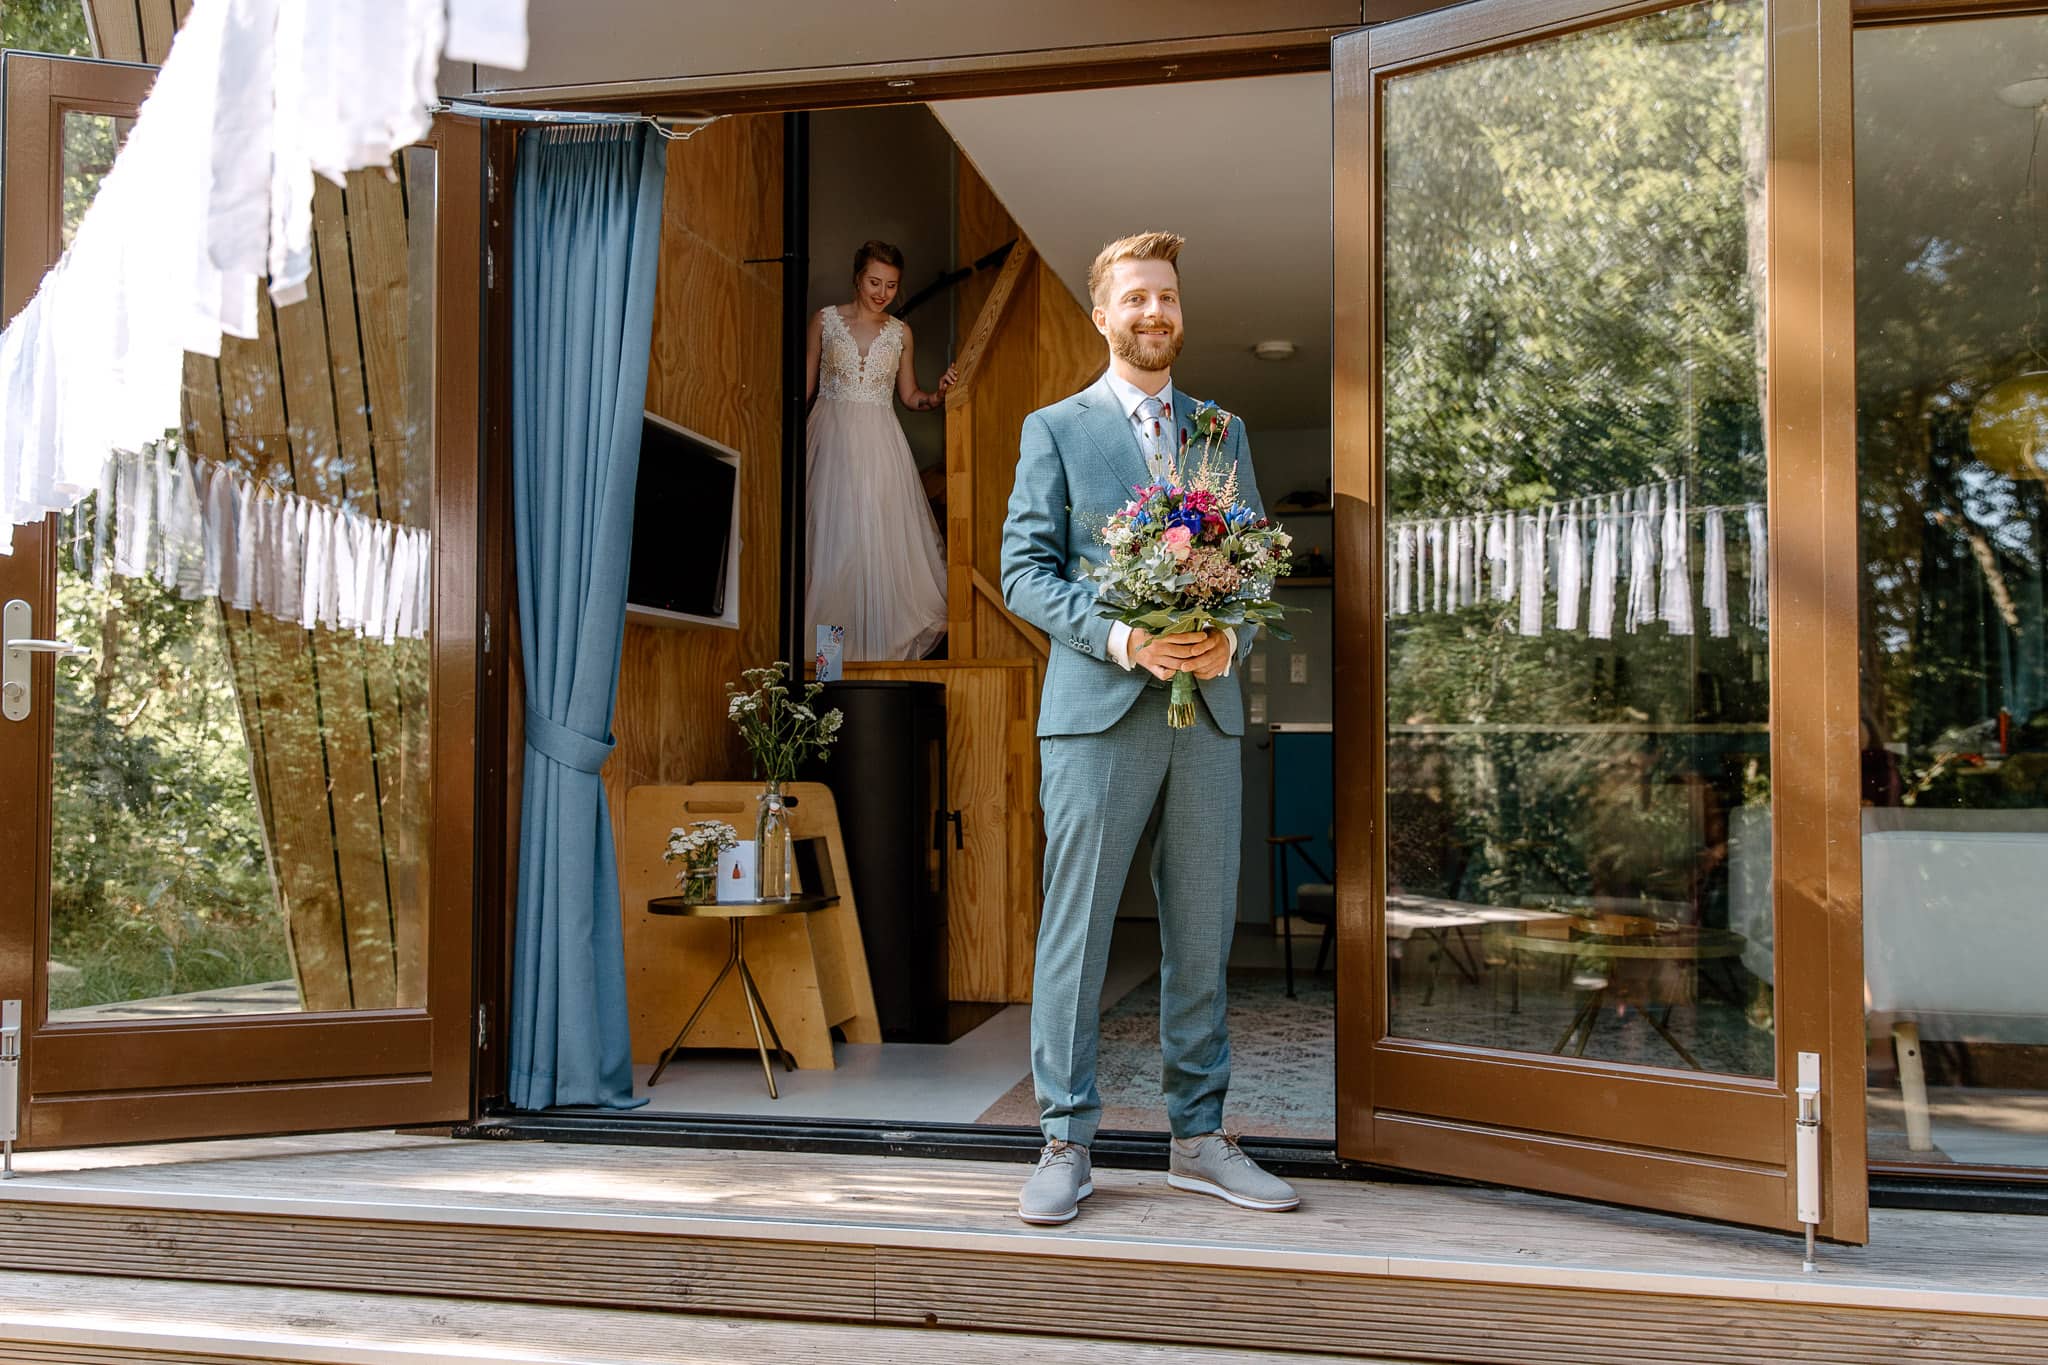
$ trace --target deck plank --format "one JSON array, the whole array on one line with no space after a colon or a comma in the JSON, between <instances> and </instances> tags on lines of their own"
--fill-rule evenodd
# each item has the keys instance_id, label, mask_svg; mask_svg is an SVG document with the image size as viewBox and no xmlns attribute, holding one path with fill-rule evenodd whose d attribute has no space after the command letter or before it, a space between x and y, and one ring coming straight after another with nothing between
<instances>
[{"instance_id":1,"label":"deck plank","mask_svg":"<svg viewBox=\"0 0 2048 1365\"><path fill-rule=\"evenodd\" d=\"M1590 1288L1658 1285L1667 1291L1843 1304L1934 1305L1940 1298L2010 1300L1996 1311L2048 1319L2048 1222L2018 1215L1878 1209L1868 1248L1823 1247L1821 1275L1802 1275L1796 1242L1785 1236L1503 1190L1336 1180L1303 1181L1304 1209L1292 1215L1257 1215L1167 1189L1157 1172L1100 1169L1082 1217L1064 1229L1031 1229L1015 1220L1013 1200L1024 1169L1015 1163L790 1153L471 1141L360 1134L23 1155L24 1178L0 1186L0 1199L258 1211L302 1200L368 1217L534 1223L586 1228L639 1227L666 1220L716 1236L920 1246L969 1241L987 1250L1279 1268L1350 1267L1358 1273Z\"/></svg>"},{"instance_id":2,"label":"deck plank","mask_svg":"<svg viewBox=\"0 0 2048 1365\"><path fill-rule=\"evenodd\" d=\"M1104 1359L1101 1344L1065 1338L872 1326L677 1316L658 1312L551 1307L405 1296L0 1271L0 1360L70 1360L52 1348L98 1349L92 1360L408 1362L487 1360L541 1365L674 1365L842 1365L845 1361L886 1360L905 1365L1010 1365L1021 1357L1042 1365L1082 1365ZM1282 1360L1291 1365L1357 1365L1358 1358L1119 1342L1115 1358L1133 1365L1233 1365Z\"/></svg>"}]
</instances>

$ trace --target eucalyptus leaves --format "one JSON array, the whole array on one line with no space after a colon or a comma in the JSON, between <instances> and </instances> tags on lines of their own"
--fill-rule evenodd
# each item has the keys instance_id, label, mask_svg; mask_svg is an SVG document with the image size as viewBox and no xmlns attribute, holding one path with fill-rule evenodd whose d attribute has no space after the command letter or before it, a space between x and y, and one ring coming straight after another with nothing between
<instances>
[{"instance_id":1,"label":"eucalyptus leaves","mask_svg":"<svg viewBox=\"0 0 2048 1365\"><path fill-rule=\"evenodd\" d=\"M745 670L743 676L750 690L743 691L735 684L728 683L728 718L736 725L752 756L758 775L770 784L792 781L804 757L826 758L844 719L837 708L818 714L813 705L824 686L818 683L805 683L801 701L792 699L787 662L777 661L769 666Z\"/></svg>"}]
</instances>

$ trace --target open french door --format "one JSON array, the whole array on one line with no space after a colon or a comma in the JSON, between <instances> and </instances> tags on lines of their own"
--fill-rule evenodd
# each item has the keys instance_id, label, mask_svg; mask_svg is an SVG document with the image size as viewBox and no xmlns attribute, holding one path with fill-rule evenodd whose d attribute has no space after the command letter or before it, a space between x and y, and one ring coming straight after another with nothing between
<instances>
[{"instance_id":1,"label":"open french door","mask_svg":"<svg viewBox=\"0 0 2048 1365\"><path fill-rule=\"evenodd\" d=\"M159 454L120 457L80 512L18 529L0 568L8 669L0 745L0 999L16 1032L19 1145L39 1147L447 1122L470 1114L473 1023L473 830L477 672L477 400L481 136L476 124L446 120L391 166L318 187L310 295L288 308L261 302L261 336L185 362L183 427ZM12 319L60 255L151 85L152 67L6 53L0 76L5 115L0 294ZM351 571L306 550L312 525L382 549ZM417 612L370 603L405 591ZM345 626L322 595L355 602Z\"/></svg>"},{"instance_id":2,"label":"open french door","mask_svg":"<svg viewBox=\"0 0 2048 1365\"><path fill-rule=\"evenodd\" d=\"M1333 46L1336 259L1337 819L1340 912L1339 1151L1343 1157L1859 1242L1867 1238L1859 881L1849 18L1847 0L1713 0L1675 5L1529 0L1449 9L1343 36Z\"/></svg>"}]
</instances>

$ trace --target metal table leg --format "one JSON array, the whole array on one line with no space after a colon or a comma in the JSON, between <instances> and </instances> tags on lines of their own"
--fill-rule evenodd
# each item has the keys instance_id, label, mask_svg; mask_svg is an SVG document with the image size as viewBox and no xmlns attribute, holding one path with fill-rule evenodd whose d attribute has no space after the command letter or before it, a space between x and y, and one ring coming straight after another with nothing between
<instances>
[{"instance_id":1,"label":"metal table leg","mask_svg":"<svg viewBox=\"0 0 2048 1365\"><path fill-rule=\"evenodd\" d=\"M782 1042L762 995L744 959L744 918L729 919L729 954L720 971L661 1058L647 1085L651 1088L679 1052L684 1040L728 976L737 974L771 1099L780 1099L769 1057L769 1040L773 1039L774 1051L781 1056L786 1070L793 1072L796 1068L793 1055Z\"/></svg>"},{"instance_id":2,"label":"metal table leg","mask_svg":"<svg viewBox=\"0 0 2048 1365\"><path fill-rule=\"evenodd\" d=\"M650 1088L656 1083L679 1050L684 1039L700 1017L719 987L736 966L741 965L739 919L727 921L730 927L728 956L714 980L662 1056L648 1083Z\"/></svg>"}]
</instances>

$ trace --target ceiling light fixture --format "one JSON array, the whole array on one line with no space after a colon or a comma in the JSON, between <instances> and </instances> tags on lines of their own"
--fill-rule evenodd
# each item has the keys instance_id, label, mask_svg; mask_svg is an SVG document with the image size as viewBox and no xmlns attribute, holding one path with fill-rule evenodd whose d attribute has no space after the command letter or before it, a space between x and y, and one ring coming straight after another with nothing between
<instances>
[{"instance_id":1,"label":"ceiling light fixture","mask_svg":"<svg viewBox=\"0 0 2048 1365\"><path fill-rule=\"evenodd\" d=\"M1283 362L1294 358L1298 350L1296 343L1282 339L1259 341L1251 349L1254 356L1261 360L1271 362Z\"/></svg>"}]
</instances>

